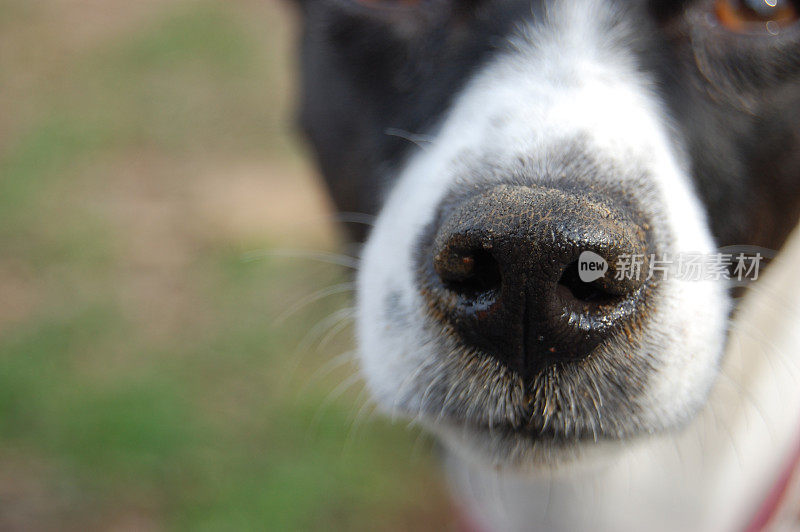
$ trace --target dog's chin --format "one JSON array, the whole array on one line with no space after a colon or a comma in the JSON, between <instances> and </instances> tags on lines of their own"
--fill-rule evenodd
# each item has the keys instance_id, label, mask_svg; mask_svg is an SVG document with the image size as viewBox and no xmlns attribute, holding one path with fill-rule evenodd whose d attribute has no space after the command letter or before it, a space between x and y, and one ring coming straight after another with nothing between
<instances>
[{"instance_id":1,"label":"dog's chin","mask_svg":"<svg viewBox=\"0 0 800 532\"><path fill-rule=\"evenodd\" d=\"M669 427L633 427L623 436L612 434L598 434L587 431L568 434L558 430L541 430L529 427L516 428L509 425L483 425L448 419L436 418L418 414L416 419L423 429L436 436L446 449L462 459L466 463L500 472L529 476L570 474L607 466L637 445L662 434L678 432L695 417L696 411L686 417L683 422Z\"/></svg>"},{"instance_id":2,"label":"dog's chin","mask_svg":"<svg viewBox=\"0 0 800 532\"><path fill-rule=\"evenodd\" d=\"M650 411L649 405L631 395L614 397L607 388L605 396L585 400L589 393L584 387L576 387L555 397L538 386L544 377L540 375L526 384L517 376L492 364L480 364L481 359L468 358L459 360L457 378L449 383L450 395L436 397L436 376L430 382L423 379L410 388L417 390L391 405L392 414L406 416L437 437L447 448L468 463L506 472L528 475L553 474L595 468L609 463L636 444L666 433L678 432L689 423L702 408L714 381L710 374L708 379L694 382L692 393L679 398L682 393L675 389L675 401L667 411ZM601 359L583 367L562 370L565 378L576 382L584 374L602 367L610 373L621 374L620 367L609 366ZM615 404L613 411L605 412L597 407L598 403ZM547 408L542 403L555 405L556 413L546 414ZM593 404L597 410L589 411L575 406ZM610 387L619 390L626 384L619 380ZM476 373L467 369L476 365L485 371ZM551 368L543 373L556 376L558 370ZM638 383L645 388L638 391L644 395L648 394L647 384ZM475 398L480 391L492 391L489 395ZM558 392L564 392L567 387L561 385Z\"/></svg>"},{"instance_id":3,"label":"dog's chin","mask_svg":"<svg viewBox=\"0 0 800 532\"><path fill-rule=\"evenodd\" d=\"M506 426L495 427L461 424L449 421L429 421L423 417L420 422L427 430L436 435L449 451L454 453L468 463L512 474L531 475L568 473L598 467L613 461L637 437L633 436L622 439L585 434L564 435L554 431L540 433L531 429L516 429Z\"/></svg>"}]
</instances>

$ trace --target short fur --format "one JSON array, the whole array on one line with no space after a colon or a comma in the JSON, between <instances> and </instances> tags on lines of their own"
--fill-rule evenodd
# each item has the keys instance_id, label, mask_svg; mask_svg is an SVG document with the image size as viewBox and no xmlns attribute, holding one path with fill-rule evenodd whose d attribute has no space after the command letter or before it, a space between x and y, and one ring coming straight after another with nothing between
<instances>
[{"instance_id":1,"label":"short fur","mask_svg":"<svg viewBox=\"0 0 800 532\"><path fill-rule=\"evenodd\" d=\"M781 248L800 217L800 23L775 35L739 35L714 23L712 0L673 2L637 0L430 0L411 3L307 0L301 4L304 17L302 120L338 209L379 215L367 242L358 281L358 332L363 373L373 394L383 407L412 416L447 442L454 485L483 527L505 529L592 530L731 530L741 528L767 490L800 425L800 395L794 382L797 359L789 331L777 330L765 341L780 354L747 359L730 351L744 342L729 334L731 295L723 282L667 279L644 286L645 294L631 303L636 319L602 343L580 364L515 365L500 361L491 348L468 342L430 297L440 289L430 272L436 231L447 219L448 206L490 187L547 187L590 199L599 193L639 213L651 251L661 254L711 253L728 244ZM746 457L738 470L725 461L731 443L720 439L730 430L732 443L771 456L763 468ZM771 446L740 422L754 407L788 411L761 413L766 429L776 436ZM777 359L793 370L784 375L736 373L741 366L775 364ZM753 397L750 405L730 398L726 378ZM783 402L770 398L770 385L783 394ZM740 318L738 335L752 326ZM782 305L787 314L795 311L793 300ZM359 240L368 236L358 228L351 235Z\"/></svg>"}]
</instances>

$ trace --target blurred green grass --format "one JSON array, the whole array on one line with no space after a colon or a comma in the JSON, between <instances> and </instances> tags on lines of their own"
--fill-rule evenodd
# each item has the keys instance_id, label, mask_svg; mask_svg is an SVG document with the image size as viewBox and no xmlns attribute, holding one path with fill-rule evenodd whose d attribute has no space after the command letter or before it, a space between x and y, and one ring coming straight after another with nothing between
<instances>
[{"instance_id":1,"label":"blurred green grass","mask_svg":"<svg viewBox=\"0 0 800 532\"><path fill-rule=\"evenodd\" d=\"M331 358L352 348L349 329L297 350L312 326L348 304L347 297L327 297L277 324L275 319L300 299L321 288L346 281L348 275L326 265L272 256L268 250L284 246L337 249L329 228L319 228L327 213L309 166L291 134L292 17L287 7L272 1L71 2L60 0L0 0L0 530L157 530L440 529L449 522L449 509L427 451L412 451L418 433L380 421L364 422L363 394L339 384L351 381L352 366L327 371Z\"/></svg>"}]
</instances>

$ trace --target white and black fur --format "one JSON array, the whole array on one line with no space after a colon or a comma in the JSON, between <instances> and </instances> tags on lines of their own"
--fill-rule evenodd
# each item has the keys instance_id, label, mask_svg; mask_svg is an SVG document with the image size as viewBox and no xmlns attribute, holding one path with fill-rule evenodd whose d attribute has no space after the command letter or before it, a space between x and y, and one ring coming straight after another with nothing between
<instances>
[{"instance_id":1,"label":"white and black fur","mask_svg":"<svg viewBox=\"0 0 800 532\"><path fill-rule=\"evenodd\" d=\"M665 279L640 286L627 304L635 316L611 332L579 363L512 361L463 336L463 319L449 319L447 289L432 272L437 235L457 205L490 189L513 195L523 189L555 191L633 214L648 250L658 254L713 253L723 245L754 245L777 250L784 244L800 215L800 26L785 28L777 35L740 35L721 28L712 15L711 0L423 0L408 4L346 0L304 0L302 121L339 210L377 214L377 223L369 235L355 228L352 237L367 240L358 277L357 326L361 367L371 392L384 409L411 417L445 441L449 476L471 519L481 528L507 530L737 530L745 527L776 479L800 433L799 351L793 318L796 294L788 288L793 264L779 256L765 280L753 288L736 314L738 327L729 327L734 301L724 282ZM765 328L755 320L772 306L781 309Z\"/></svg>"}]
</instances>

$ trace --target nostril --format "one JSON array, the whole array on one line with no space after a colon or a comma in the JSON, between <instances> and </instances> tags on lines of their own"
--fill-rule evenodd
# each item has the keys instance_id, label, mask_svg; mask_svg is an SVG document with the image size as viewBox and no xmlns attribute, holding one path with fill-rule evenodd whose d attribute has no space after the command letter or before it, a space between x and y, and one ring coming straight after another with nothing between
<instances>
[{"instance_id":1,"label":"nostril","mask_svg":"<svg viewBox=\"0 0 800 532\"><path fill-rule=\"evenodd\" d=\"M579 262L575 261L567 266L558 282L558 290L563 298L583 305L588 304L595 306L601 306L615 303L620 300L620 295L611 292L605 289L599 282L599 280L591 282L585 282L580 278L579 271Z\"/></svg>"},{"instance_id":2,"label":"nostril","mask_svg":"<svg viewBox=\"0 0 800 532\"><path fill-rule=\"evenodd\" d=\"M474 297L480 294L488 292L499 291L501 283L501 279L499 265L492 255L487 250L471 250L459 252L449 250L439 253L434 260L434 266L438 275L446 287L450 290L466 297Z\"/></svg>"}]
</instances>

